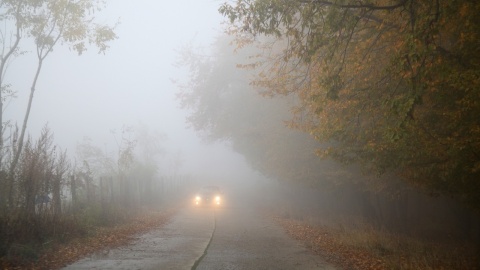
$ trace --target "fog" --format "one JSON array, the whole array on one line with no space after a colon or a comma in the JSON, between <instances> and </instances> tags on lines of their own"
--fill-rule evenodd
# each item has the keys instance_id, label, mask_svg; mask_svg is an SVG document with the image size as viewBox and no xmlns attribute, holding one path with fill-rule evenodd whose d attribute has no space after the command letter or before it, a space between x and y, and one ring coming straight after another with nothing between
<instances>
[{"instance_id":1,"label":"fog","mask_svg":"<svg viewBox=\"0 0 480 270\"><path fill-rule=\"evenodd\" d=\"M158 136L160 157L156 161L158 185L164 185L164 179L178 181L174 184L183 186L187 200L201 185L217 185L223 188L227 196L249 198L253 191L257 191L259 205L279 215L318 222L345 220L361 223L367 222L399 232L413 231L419 234L431 230L433 220L451 220L459 211L466 221L472 214L462 206L444 197L437 200L413 189L395 176L372 177L363 175L357 167L342 167L337 162L321 160L315 152L320 143L307 133L286 128L285 121L292 117L292 105L299 100L295 94L266 99L253 89L248 72L236 69L238 63L244 64L254 50L232 54L231 39L225 37L222 16L217 12L222 0L132 1L109 1L107 7L94 19L101 24L116 25L115 29L118 39L111 42L105 54L99 54L93 45L80 56L66 46L55 46L54 51L45 60L37 85L26 131L34 141L40 136L46 124L54 134L54 144L66 151L76 167L83 163L77 154L77 146L88 140L108 156L120 156L122 132L129 128ZM28 40L20 46L26 53L17 57L8 66L5 76L6 82L12 85L16 97L5 100L3 120L20 126L24 117L36 66L36 59L32 40ZM132 169L129 176L118 167L114 174L119 183L115 191L116 196L134 186L136 194L127 197L126 205L155 190L165 191L146 179L142 191L138 188L141 174ZM193 81L192 89L186 91L197 103L188 109L181 108L178 97L180 85L187 85L195 72L207 75ZM469 238L469 231L463 235L464 227L476 234L475 222L451 221L438 231L439 236L452 227L461 237ZM188 70L188 66L178 65L185 47L191 48L192 57L183 61L198 61L197 70ZM25 197L25 202L33 201L39 192L51 192L50 182L42 178L45 184L33 185L36 191ZM197 131L187 121L187 116L197 116ZM22 182L12 180L11 190L15 184L20 191ZM89 200L89 189L85 188L84 202ZM102 189L104 184L99 179L98 190L105 196ZM114 197L114 186L111 180L110 195ZM122 183L128 176L132 183ZM417 221L417 216L425 215L422 221ZM21 205L23 196L14 203ZM277 42L280 52L284 44ZM85 182L92 180L82 174ZM68 186L65 174L63 185ZM299 73L306 71L300 68L295 71ZM211 135L200 134L199 129Z\"/></svg>"},{"instance_id":2,"label":"fog","mask_svg":"<svg viewBox=\"0 0 480 270\"><path fill-rule=\"evenodd\" d=\"M242 236L249 230L241 228L242 212L270 220L315 251L317 243L349 243L355 248L367 248L371 254L405 260L403 248L418 255L417 239L450 250L480 250L479 150L478 135L478 79L473 50L477 44L475 15L465 3L440 2L415 4L411 1L314 1L136 0L110 0L100 12L82 5L101 4L102 0L34 1L0 1L0 44L0 106L0 220L0 265L4 255L24 254L32 258L29 242L46 250L51 239L83 237L97 227L116 225L143 215L150 218L160 213L163 219L175 219L183 209L198 214L207 209L217 227L217 213L228 213ZM425 254L436 266L443 253ZM53 51L41 62L37 51L48 52L53 43ZM27 114L26 137L18 133ZM341 241L329 241L322 238L332 233ZM23 37L16 50L15 38ZM270 231L270 224L257 226ZM35 97L28 112L32 91ZM38 64L42 69L36 81ZM446 14L455 10L460 16Z\"/></svg>"},{"instance_id":3,"label":"fog","mask_svg":"<svg viewBox=\"0 0 480 270\"><path fill-rule=\"evenodd\" d=\"M52 54L47 57L37 85L27 131L33 138L37 138L46 123L53 132L55 144L64 149L71 155L75 154L76 144L86 136L107 152L115 152L117 147L113 133L118 132L124 126L138 127L138 125L146 126L150 130L165 134L166 138L162 143L166 155L179 155L182 162L182 169L195 175L205 168L217 168L203 173L212 174L212 178L222 179L238 167L241 171L246 168L243 159L221 143L204 144L194 131L188 128L185 119L187 111L180 109L175 97L176 87L172 80L183 80L186 74L184 70L175 67L179 50L187 44L206 48L221 31L221 17L217 11L219 2L210 0L202 1L147 1L110 1L105 9L96 18L99 23L118 24L115 30L119 38L111 43L105 55L99 54L92 45L87 52L80 56L65 46L57 46ZM30 49L29 53L15 59L7 71L6 78L15 87L17 98L8 101L5 105L5 119L21 124L26 109L31 82L36 68L34 49Z\"/></svg>"}]
</instances>

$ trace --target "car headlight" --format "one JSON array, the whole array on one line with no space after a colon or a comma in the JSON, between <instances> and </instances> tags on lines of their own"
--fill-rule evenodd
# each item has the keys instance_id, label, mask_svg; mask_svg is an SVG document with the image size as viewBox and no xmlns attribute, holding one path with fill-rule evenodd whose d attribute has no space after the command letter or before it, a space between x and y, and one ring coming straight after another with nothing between
<instances>
[{"instance_id":1,"label":"car headlight","mask_svg":"<svg viewBox=\"0 0 480 270\"><path fill-rule=\"evenodd\" d=\"M196 201L200 201L201 199L201 197L200 196L196 196L195 199Z\"/></svg>"}]
</instances>

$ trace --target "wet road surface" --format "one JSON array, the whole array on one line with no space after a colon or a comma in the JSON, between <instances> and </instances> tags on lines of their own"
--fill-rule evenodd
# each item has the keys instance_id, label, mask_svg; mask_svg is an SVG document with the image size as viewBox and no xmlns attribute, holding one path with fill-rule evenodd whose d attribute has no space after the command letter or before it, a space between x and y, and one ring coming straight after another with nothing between
<instances>
[{"instance_id":1,"label":"wet road surface","mask_svg":"<svg viewBox=\"0 0 480 270\"><path fill-rule=\"evenodd\" d=\"M209 269L324 269L331 270L335 268L323 261L321 257L312 254L299 243L289 238L280 227L257 213L249 207L231 207L217 208L203 208L187 207L179 211L168 224L160 228L139 236L132 244L89 256L63 269L196 269L200 270Z\"/></svg>"}]
</instances>

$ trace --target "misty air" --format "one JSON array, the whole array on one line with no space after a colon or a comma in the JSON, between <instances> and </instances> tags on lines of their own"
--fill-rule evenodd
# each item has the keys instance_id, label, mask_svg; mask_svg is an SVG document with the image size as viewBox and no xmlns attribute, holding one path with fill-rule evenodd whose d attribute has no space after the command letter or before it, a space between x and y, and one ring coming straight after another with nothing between
<instances>
[{"instance_id":1,"label":"misty air","mask_svg":"<svg viewBox=\"0 0 480 270\"><path fill-rule=\"evenodd\" d=\"M480 19L480 4L474 1L356 0L305 1L245 0L110 1L106 0L0 0L0 269L322 269L397 270L424 269L480 269Z\"/></svg>"}]
</instances>

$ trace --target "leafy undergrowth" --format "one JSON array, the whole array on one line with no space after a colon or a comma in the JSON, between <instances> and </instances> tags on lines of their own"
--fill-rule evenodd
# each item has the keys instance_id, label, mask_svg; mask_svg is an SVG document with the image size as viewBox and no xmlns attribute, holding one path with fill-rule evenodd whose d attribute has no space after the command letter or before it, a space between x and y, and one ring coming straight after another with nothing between
<instances>
[{"instance_id":1,"label":"leafy undergrowth","mask_svg":"<svg viewBox=\"0 0 480 270\"><path fill-rule=\"evenodd\" d=\"M135 235L142 233L166 224L175 211L173 210L159 212L155 211L145 211L129 219L125 222L116 226L102 227L95 227L91 229L86 237L70 239L66 242L52 241L49 246L40 252L37 260L27 260L16 257L0 258L0 269L59 269L84 257L92 253L101 251L106 249L118 247L127 244L133 240Z\"/></svg>"},{"instance_id":2,"label":"leafy undergrowth","mask_svg":"<svg viewBox=\"0 0 480 270\"><path fill-rule=\"evenodd\" d=\"M280 217L274 217L275 221L283 227L289 235L305 244L308 249L321 256L331 263L345 269L379 270L388 269L404 270L423 269L480 269L480 262L474 248L459 244L455 245L449 245L438 243L428 242L383 232L377 232L371 229L347 230L343 228L335 228L324 226L312 226L304 222Z\"/></svg>"}]
</instances>

